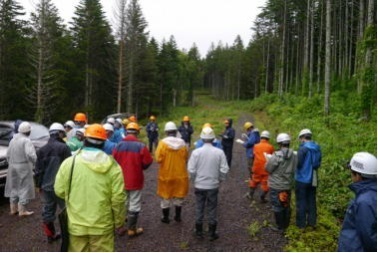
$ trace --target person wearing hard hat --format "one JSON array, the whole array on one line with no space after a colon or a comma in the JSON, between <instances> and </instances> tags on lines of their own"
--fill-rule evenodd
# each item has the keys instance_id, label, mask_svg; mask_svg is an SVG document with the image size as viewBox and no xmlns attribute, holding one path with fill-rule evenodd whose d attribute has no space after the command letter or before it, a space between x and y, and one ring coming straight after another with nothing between
<instances>
[{"instance_id":1,"label":"person wearing hard hat","mask_svg":"<svg viewBox=\"0 0 378 253\"><path fill-rule=\"evenodd\" d=\"M137 123L137 117L134 115L132 115L128 118L129 122L132 122Z\"/></svg>"},{"instance_id":2,"label":"person wearing hard hat","mask_svg":"<svg viewBox=\"0 0 378 253\"><path fill-rule=\"evenodd\" d=\"M153 150L154 145L155 146L155 150L158 144L158 132L159 130L158 125L156 122L156 117L152 115L149 117L150 121L146 126L147 135L149 142L149 150L152 154Z\"/></svg>"},{"instance_id":3,"label":"person wearing hard hat","mask_svg":"<svg viewBox=\"0 0 378 253\"><path fill-rule=\"evenodd\" d=\"M316 190L317 188L317 171L320 166L322 157L320 146L316 142L312 141L312 133L310 129L302 129L299 134L298 137L301 143L298 150L298 162L295 174L295 184L296 206L296 224L298 228L303 229L307 226L314 228L317 222Z\"/></svg>"},{"instance_id":4,"label":"person wearing hard hat","mask_svg":"<svg viewBox=\"0 0 378 253\"><path fill-rule=\"evenodd\" d=\"M261 135L261 141L254 145L253 152L253 164L251 169L252 171L251 177L249 181L250 191L247 196L248 198L253 199L254 193L259 183L262 191L260 195L260 201L263 203L267 202L265 198L269 190L268 183L268 175L269 175L265 169L266 160L265 155L274 153L274 147L269 143L270 135L269 131L263 131Z\"/></svg>"},{"instance_id":5,"label":"person wearing hard hat","mask_svg":"<svg viewBox=\"0 0 378 253\"><path fill-rule=\"evenodd\" d=\"M203 140L200 137L194 144L194 145L196 149L202 147L204 144ZM222 149L222 146L220 141L216 138L214 138L212 144L214 147L218 147L216 148ZM211 124L209 123L205 123L202 127L201 132L205 127L209 127L212 128Z\"/></svg>"},{"instance_id":6,"label":"person wearing hard hat","mask_svg":"<svg viewBox=\"0 0 378 253\"><path fill-rule=\"evenodd\" d=\"M66 142L71 151L71 152L75 152L81 148L83 147L83 143L85 138L84 136L85 130L84 128L78 128L80 129L76 129L75 136L74 136Z\"/></svg>"},{"instance_id":7,"label":"person wearing hard hat","mask_svg":"<svg viewBox=\"0 0 378 253\"><path fill-rule=\"evenodd\" d=\"M62 124L58 123L54 123L50 126L49 131L50 137L46 145L40 148L37 152L36 173L35 172L36 186L40 191L42 202L42 218L43 222L42 226L45 234L47 237L47 242L52 243L62 236L56 232L54 223L56 218L56 212L58 205L61 210L64 206L64 201L56 196L53 188L56 176L57 173L62 162L67 158L71 156L71 150L65 143L63 139L65 136L65 130Z\"/></svg>"},{"instance_id":8,"label":"person wearing hard hat","mask_svg":"<svg viewBox=\"0 0 378 253\"><path fill-rule=\"evenodd\" d=\"M110 140L114 132L114 127L110 124L109 123L105 123L103 126L106 131L107 136L107 140L105 142L103 147L103 151L109 155L112 155L112 153L114 149L117 144L118 143L113 142Z\"/></svg>"},{"instance_id":9,"label":"person wearing hard hat","mask_svg":"<svg viewBox=\"0 0 378 253\"><path fill-rule=\"evenodd\" d=\"M223 148L223 150L226 156L228 165L231 169L232 155L233 146L235 135L235 131L233 127L232 126L232 119L226 119L224 122L225 128L224 132L220 135L222 138L221 144Z\"/></svg>"},{"instance_id":10,"label":"person wearing hard hat","mask_svg":"<svg viewBox=\"0 0 378 253\"><path fill-rule=\"evenodd\" d=\"M169 224L170 222L169 216L171 204L175 206L175 213L174 220L177 222L181 222L181 215L183 202L188 193L189 185L189 177L187 169L188 153L188 148L184 140L176 136L178 131L175 123L170 121L165 124L164 132L167 136L159 142L155 155L156 159L159 164L158 178L157 195L162 198L160 204L163 215L161 222Z\"/></svg>"},{"instance_id":11,"label":"person wearing hard hat","mask_svg":"<svg viewBox=\"0 0 378 253\"><path fill-rule=\"evenodd\" d=\"M346 211L338 242L338 252L377 252L377 158L373 155L367 152L359 152L354 154L348 165L351 173L352 184L348 187L355 193L355 197L350 203Z\"/></svg>"},{"instance_id":12,"label":"person wearing hard hat","mask_svg":"<svg viewBox=\"0 0 378 253\"><path fill-rule=\"evenodd\" d=\"M33 175L33 171L37 158L35 149L29 137L32 130L30 123L24 120L19 126L18 133L14 135L9 144L6 156L9 164L4 192L4 196L9 198L10 204L10 214L15 215L18 213L19 216L28 216L33 214L34 212L26 210L26 206L31 200L35 198L35 192Z\"/></svg>"},{"instance_id":13,"label":"person wearing hard hat","mask_svg":"<svg viewBox=\"0 0 378 253\"><path fill-rule=\"evenodd\" d=\"M64 127L66 133L66 137L65 135L64 139L66 141L72 138L75 134L74 127L75 129L75 123L71 120L69 120L65 122Z\"/></svg>"},{"instance_id":14,"label":"person wearing hard hat","mask_svg":"<svg viewBox=\"0 0 378 253\"><path fill-rule=\"evenodd\" d=\"M147 169L152 163L153 159L145 144L141 142L137 139L140 129L139 125L134 122L130 122L127 126L127 136L113 149L113 157L120 165L122 169L124 178L124 186L127 196L127 201L126 206L128 207L127 228L127 233L129 237L137 236L143 233L143 228L137 228L137 222L139 214L141 210L141 202L142 190L144 186L144 176L143 171Z\"/></svg>"},{"instance_id":15,"label":"person wearing hard hat","mask_svg":"<svg viewBox=\"0 0 378 253\"><path fill-rule=\"evenodd\" d=\"M216 231L218 222L217 217L217 210L219 186L221 181L225 180L227 174L229 170L225 154L219 149L213 146L212 144L215 137L214 131L209 127L203 128L200 136L205 144L201 148L195 149L192 153L188 163L188 171L190 175L190 179L194 182L196 200L195 225L195 233L198 238L203 238L203 220L205 207L207 206L210 242L220 238Z\"/></svg>"},{"instance_id":16,"label":"person wearing hard hat","mask_svg":"<svg viewBox=\"0 0 378 253\"><path fill-rule=\"evenodd\" d=\"M274 231L284 231L289 225L290 221L291 209L290 204L292 183L294 179L293 177L297 164L297 155L290 147L290 143L291 139L289 135L285 133L280 133L277 137L277 143L280 149L271 155L267 154L267 161L265 169L269 174L268 183L270 190L270 200L274 214L276 225L271 227Z\"/></svg>"},{"instance_id":17,"label":"person wearing hard hat","mask_svg":"<svg viewBox=\"0 0 378 253\"><path fill-rule=\"evenodd\" d=\"M239 139L235 142L241 143L246 150L247 164L247 169L249 174L249 178L253 177L252 176L252 168L254 157L254 146L258 143L260 142L260 136L259 131L258 129L254 127L253 123L249 122L245 122L244 127L245 132L246 130L245 139L244 141L243 141Z\"/></svg>"},{"instance_id":18,"label":"person wearing hard hat","mask_svg":"<svg viewBox=\"0 0 378 253\"><path fill-rule=\"evenodd\" d=\"M179 134L180 132L181 137L185 142L188 147L190 147L191 143L191 137L193 133L193 128L191 124L190 119L188 116L184 116L182 120L181 125L178 129Z\"/></svg>"},{"instance_id":19,"label":"person wearing hard hat","mask_svg":"<svg viewBox=\"0 0 378 253\"><path fill-rule=\"evenodd\" d=\"M85 131L84 147L75 155L64 160L59 169L56 178L54 186L55 194L59 197L65 200L68 217L68 231L69 235L68 250L70 252L90 251L107 252L111 252L115 250L115 246L114 230L119 231L124 225L126 212L125 205L126 197L124 191L124 183L121 168L113 158L102 151L104 143L107 138L106 131L101 124L90 124Z\"/></svg>"}]
</instances>

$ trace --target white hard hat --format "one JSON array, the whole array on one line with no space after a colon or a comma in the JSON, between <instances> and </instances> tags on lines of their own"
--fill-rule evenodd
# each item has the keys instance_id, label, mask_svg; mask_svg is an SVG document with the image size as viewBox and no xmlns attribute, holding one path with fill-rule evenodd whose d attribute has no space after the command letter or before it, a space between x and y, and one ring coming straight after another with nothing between
<instances>
[{"instance_id":1,"label":"white hard hat","mask_svg":"<svg viewBox=\"0 0 378 253\"><path fill-rule=\"evenodd\" d=\"M25 121L23 122L19 125L18 132L26 134L25 133L31 132L31 126L29 122Z\"/></svg>"},{"instance_id":2,"label":"white hard hat","mask_svg":"<svg viewBox=\"0 0 378 253\"><path fill-rule=\"evenodd\" d=\"M65 130L62 124L60 123L55 122L55 123L52 124L49 129L49 132L58 131L65 131Z\"/></svg>"},{"instance_id":3,"label":"white hard hat","mask_svg":"<svg viewBox=\"0 0 378 253\"><path fill-rule=\"evenodd\" d=\"M276 141L277 139L277 143L290 143L291 138L290 137L287 133L281 133L277 136Z\"/></svg>"},{"instance_id":4,"label":"white hard hat","mask_svg":"<svg viewBox=\"0 0 378 253\"><path fill-rule=\"evenodd\" d=\"M78 134L78 133L82 135L86 134L85 133L85 128L80 128L76 130L76 134Z\"/></svg>"},{"instance_id":5,"label":"white hard hat","mask_svg":"<svg viewBox=\"0 0 378 253\"><path fill-rule=\"evenodd\" d=\"M76 127L75 126L75 124L72 120L68 120L64 125L66 126L66 125L71 127L72 128Z\"/></svg>"},{"instance_id":6,"label":"white hard hat","mask_svg":"<svg viewBox=\"0 0 378 253\"><path fill-rule=\"evenodd\" d=\"M175 123L171 121L169 123L168 121L165 125L164 131L177 131L177 127Z\"/></svg>"},{"instance_id":7,"label":"white hard hat","mask_svg":"<svg viewBox=\"0 0 378 253\"><path fill-rule=\"evenodd\" d=\"M111 117L107 119L107 123L109 123L113 125L114 125L115 121L116 120L112 117Z\"/></svg>"},{"instance_id":8,"label":"white hard hat","mask_svg":"<svg viewBox=\"0 0 378 253\"><path fill-rule=\"evenodd\" d=\"M300 138L304 135L310 135L311 137L312 133L310 129L302 129L299 134L298 137L299 138Z\"/></svg>"},{"instance_id":9,"label":"white hard hat","mask_svg":"<svg viewBox=\"0 0 378 253\"><path fill-rule=\"evenodd\" d=\"M110 123L106 123L102 126L104 127L106 131L110 131L114 132L114 128Z\"/></svg>"},{"instance_id":10,"label":"white hard hat","mask_svg":"<svg viewBox=\"0 0 378 253\"><path fill-rule=\"evenodd\" d=\"M120 124L122 125L122 119L120 118L116 118L116 121Z\"/></svg>"},{"instance_id":11,"label":"white hard hat","mask_svg":"<svg viewBox=\"0 0 378 253\"><path fill-rule=\"evenodd\" d=\"M264 138L262 137L269 139L270 139L270 135L269 131L266 131L266 130L261 133L261 138Z\"/></svg>"},{"instance_id":12,"label":"white hard hat","mask_svg":"<svg viewBox=\"0 0 378 253\"><path fill-rule=\"evenodd\" d=\"M201 139L209 140L210 139L214 139L215 137L215 135L213 129L209 127L204 127L206 128L203 128L201 133L200 136Z\"/></svg>"},{"instance_id":13,"label":"white hard hat","mask_svg":"<svg viewBox=\"0 0 378 253\"><path fill-rule=\"evenodd\" d=\"M377 175L377 158L373 155L367 152L359 152L354 154L350 162L350 166L351 170L355 171L364 175Z\"/></svg>"}]
</instances>

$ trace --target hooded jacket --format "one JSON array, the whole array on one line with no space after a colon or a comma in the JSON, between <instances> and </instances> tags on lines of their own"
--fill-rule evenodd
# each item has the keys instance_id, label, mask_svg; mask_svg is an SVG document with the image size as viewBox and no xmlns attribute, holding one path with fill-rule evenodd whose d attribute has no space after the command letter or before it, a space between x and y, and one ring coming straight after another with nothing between
<instances>
[{"instance_id":1,"label":"hooded jacket","mask_svg":"<svg viewBox=\"0 0 378 253\"><path fill-rule=\"evenodd\" d=\"M4 193L4 197L19 197L20 201L21 200L35 199L35 193L33 175L33 169L37 159L36 151L31 141L28 137L21 133L16 133L13 137L9 144L7 152L7 159L9 164L8 169Z\"/></svg>"},{"instance_id":2,"label":"hooded jacket","mask_svg":"<svg viewBox=\"0 0 378 253\"><path fill-rule=\"evenodd\" d=\"M180 138L169 136L160 141L155 153L156 159L160 166L158 174L158 179L157 194L164 199L177 198L183 198L188 195L189 183L189 178L186 165L188 160L188 150L186 145L184 141Z\"/></svg>"},{"instance_id":3,"label":"hooded jacket","mask_svg":"<svg viewBox=\"0 0 378 253\"><path fill-rule=\"evenodd\" d=\"M311 183L312 181L313 170L312 166L311 155L311 149L314 149L319 151L320 153L320 146L314 142L312 141L308 141L301 143L301 144L298 151L298 162L297 169L295 175L295 180L304 183Z\"/></svg>"},{"instance_id":4,"label":"hooded jacket","mask_svg":"<svg viewBox=\"0 0 378 253\"><path fill-rule=\"evenodd\" d=\"M265 170L266 160L264 153L271 154L274 152L274 147L267 140L263 139L259 142L259 143L254 146L254 160L252 168L253 173L255 173L259 175L268 175L267 171Z\"/></svg>"},{"instance_id":5,"label":"hooded jacket","mask_svg":"<svg viewBox=\"0 0 378 253\"><path fill-rule=\"evenodd\" d=\"M266 166L266 170L269 174L268 184L270 188L277 190L290 190L293 181L293 177L297 162L297 157L294 153L292 149L287 148L283 148L273 153L272 157L268 159Z\"/></svg>"},{"instance_id":6,"label":"hooded jacket","mask_svg":"<svg viewBox=\"0 0 378 253\"><path fill-rule=\"evenodd\" d=\"M186 126L184 121L182 121L181 125L178 129L181 135L181 137L186 143L190 143L191 141L191 136L193 133L193 128L190 122L189 121L187 125Z\"/></svg>"},{"instance_id":7,"label":"hooded jacket","mask_svg":"<svg viewBox=\"0 0 378 253\"><path fill-rule=\"evenodd\" d=\"M147 169L152 163L153 159L145 144L141 142L133 135L129 134L115 147L113 151L113 155L114 159L118 162L122 169L124 177L125 189L128 190L141 190L144 185L144 177L143 170Z\"/></svg>"},{"instance_id":8,"label":"hooded jacket","mask_svg":"<svg viewBox=\"0 0 378 253\"><path fill-rule=\"evenodd\" d=\"M347 252L359 252L363 251L368 252L377 252L377 183L376 179L371 179L369 180L365 180L353 183L348 187L355 193L356 197L350 203L347 209L339 238L338 247L338 251Z\"/></svg>"},{"instance_id":9,"label":"hooded jacket","mask_svg":"<svg viewBox=\"0 0 378 253\"><path fill-rule=\"evenodd\" d=\"M72 163L74 156L66 159L61 165L57 174L54 187L56 195L65 200L68 214L68 223L69 233L76 236L91 235L102 235L112 233L114 229L123 226L126 213L125 205L126 197L124 190L124 184L121 168L113 158L102 151L94 148L84 147L76 156L72 175L71 190L68 198L68 187Z\"/></svg>"}]
</instances>

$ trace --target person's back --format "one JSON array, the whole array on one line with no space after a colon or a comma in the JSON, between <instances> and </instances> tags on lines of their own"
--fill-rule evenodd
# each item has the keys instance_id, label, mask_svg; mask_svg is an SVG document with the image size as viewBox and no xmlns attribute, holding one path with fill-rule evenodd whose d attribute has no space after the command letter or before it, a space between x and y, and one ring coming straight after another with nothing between
<instances>
[{"instance_id":1,"label":"person's back","mask_svg":"<svg viewBox=\"0 0 378 253\"><path fill-rule=\"evenodd\" d=\"M123 226L126 212L125 207L125 203L126 199L124 191L124 185L122 171L117 162L110 156L101 150L106 137L105 129L100 124L92 124L87 128L85 133L86 137L83 148L74 156L67 158L62 164L57 174L54 189L57 196L65 200L68 213L69 251L114 251L114 230ZM70 183L70 188L66 187Z\"/></svg>"},{"instance_id":2,"label":"person's back","mask_svg":"<svg viewBox=\"0 0 378 253\"><path fill-rule=\"evenodd\" d=\"M186 163L188 159L188 152L187 147L183 139L171 136L168 136L160 141L158 147L156 151L156 159L160 166L159 172L158 195L164 198L179 197L183 197L187 195L188 189L188 175L186 169Z\"/></svg>"},{"instance_id":3,"label":"person's back","mask_svg":"<svg viewBox=\"0 0 378 253\"><path fill-rule=\"evenodd\" d=\"M263 174L266 175L267 173L265 169L266 159L264 153L268 154L272 154L274 151L274 147L270 144L268 140L264 139L262 139L259 143L254 146L254 160L252 169L253 173Z\"/></svg>"}]
</instances>

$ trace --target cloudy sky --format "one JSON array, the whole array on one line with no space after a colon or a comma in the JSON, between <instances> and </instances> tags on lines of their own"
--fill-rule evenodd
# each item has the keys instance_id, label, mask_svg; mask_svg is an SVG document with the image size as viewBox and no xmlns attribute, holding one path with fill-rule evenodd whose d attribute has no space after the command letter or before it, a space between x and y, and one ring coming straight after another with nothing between
<instances>
[{"instance_id":1,"label":"cloudy sky","mask_svg":"<svg viewBox=\"0 0 378 253\"><path fill-rule=\"evenodd\" d=\"M208 51L212 42L216 45L221 41L224 44L232 45L237 35L240 35L246 46L252 35L251 27L256 16L262 10L258 7L264 6L266 0L138 0L144 16L148 24L148 30L151 37L153 36L160 43L163 39L168 40L172 34L177 42L178 48L189 50L195 42L203 58ZM70 21L74 13L75 8L80 1L78 0L52 0L58 9L62 18L67 22ZM118 0L101 0L104 10L110 23L114 24L116 8ZM39 0L19 0L20 4L25 8L28 14L34 10L35 3Z\"/></svg>"}]
</instances>

